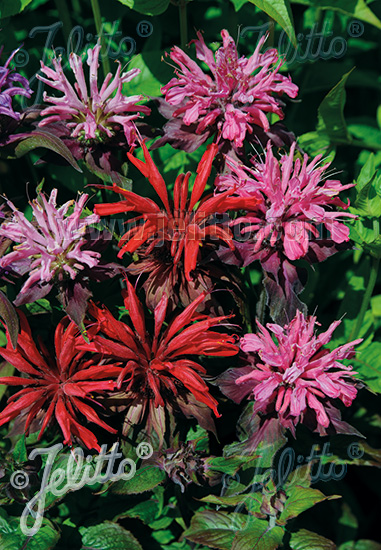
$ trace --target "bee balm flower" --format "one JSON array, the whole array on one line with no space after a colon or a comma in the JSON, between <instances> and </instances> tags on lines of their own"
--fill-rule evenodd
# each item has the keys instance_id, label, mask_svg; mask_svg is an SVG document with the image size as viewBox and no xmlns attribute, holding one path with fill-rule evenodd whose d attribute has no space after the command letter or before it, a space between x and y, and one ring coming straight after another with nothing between
<instances>
[{"instance_id":1,"label":"bee balm flower","mask_svg":"<svg viewBox=\"0 0 381 550\"><path fill-rule=\"evenodd\" d=\"M76 79L74 89L63 72L61 59L52 59L53 69L41 62L41 70L46 76L36 75L40 80L62 93L61 97L49 96L44 92L44 101L54 104L42 111L41 115L45 117L39 124L40 128L60 121L64 121L72 136L85 144L106 141L114 136L122 128L126 141L130 146L134 143L136 135L136 128L134 122L139 117L139 113L150 114L150 108L136 104L143 99L143 95L125 96L122 92L123 85L131 80L141 72L136 68L122 74L120 62L114 78L110 72L106 77L100 89L98 89L98 60L101 47L99 42L93 49L89 49L87 53L87 63L89 67L89 88L86 82L81 58L74 53L70 54L69 63Z\"/></svg>"},{"instance_id":2,"label":"bee balm flower","mask_svg":"<svg viewBox=\"0 0 381 550\"><path fill-rule=\"evenodd\" d=\"M322 435L326 434L326 429L331 425L339 431L341 426L340 411L334 406L338 399L349 407L357 395L353 367L344 365L340 361L354 356L354 346L363 340L359 339L331 350L322 347L330 341L333 332L342 321L334 321L326 332L317 335L313 332L317 323L315 316L305 317L299 310L289 324L283 327L277 324L267 324L267 329L257 322L259 330L258 334L247 334L241 339L240 348L247 354L251 365L238 369L232 369L220 377L220 384L222 391L239 403L246 396L254 398L254 413L265 415L275 415L283 426L295 433L295 426L299 423L304 423L314 427Z\"/></svg>"},{"instance_id":3,"label":"bee balm flower","mask_svg":"<svg viewBox=\"0 0 381 550\"><path fill-rule=\"evenodd\" d=\"M269 49L263 53L259 53L267 37L262 37L251 57L238 57L237 48L233 39L225 29L221 32L223 44L215 54L206 46L201 32L197 32L198 40L194 40L197 58L208 66L212 74L206 74L197 63L176 46L171 50L170 59L180 67L175 71L177 75L162 88L166 103L173 108L172 117L182 125L170 121L164 129L166 134L162 139L188 151L194 150L210 136L219 133L223 141L228 142L233 149L238 150L243 147L244 140L256 135L257 130L268 132L271 126L266 114L273 113L283 120L282 103L279 98L284 94L295 99L299 88L287 77L278 73L282 63L275 49ZM192 139L191 134L196 134Z\"/></svg>"}]
</instances>

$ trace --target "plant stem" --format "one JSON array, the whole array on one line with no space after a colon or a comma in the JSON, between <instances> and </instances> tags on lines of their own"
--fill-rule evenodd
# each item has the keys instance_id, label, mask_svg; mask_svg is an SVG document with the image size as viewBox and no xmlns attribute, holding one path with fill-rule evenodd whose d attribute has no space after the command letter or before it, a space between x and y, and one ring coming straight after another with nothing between
<instances>
[{"instance_id":1,"label":"plant stem","mask_svg":"<svg viewBox=\"0 0 381 550\"><path fill-rule=\"evenodd\" d=\"M54 0L56 8L58 12L58 15L61 20L63 24L63 28L62 28L65 40L68 42L73 26L72 23L69 10L68 9L66 0Z\"/></svg>"},{"instance_id":2,"label":"plant stem","mask_svg":"<svg viewBox=\"0 0 381 550\"><path fill-rule=\"evenodd\" d=\"M91 0L91 5L94 17L95 27L96 25L96 30L101 42L101 56L104 78L110 71L110 65L105 45L102 24L102 19L99 5L98 0Z\"/></svg>"},{"instance_id":3,"label":"plant stem","mask_svg":"<svg viewBox=\"0 0 381 550\"><path fill-rule=\"evenodd\" d=\"M357 339L360 333L361 328L367 311L369 306L370 301L377 279L378 272L380 260L380 258L372 257L372 263L368 283L362 302L358 318L355 326L352 330L350 335L349 340L350 341Z\"/></svg>"},{"instance_id":4,"label":"plant stem","mask_svg":"<svg viewBox=\"0 0 381 550\"><path fill-rule=\"evenodd\" d=\"M187 0L179 0L179 10L180 26L180 30L181 48L184 49L188 42L187 23Z\"/></svg>"}]
</instances>

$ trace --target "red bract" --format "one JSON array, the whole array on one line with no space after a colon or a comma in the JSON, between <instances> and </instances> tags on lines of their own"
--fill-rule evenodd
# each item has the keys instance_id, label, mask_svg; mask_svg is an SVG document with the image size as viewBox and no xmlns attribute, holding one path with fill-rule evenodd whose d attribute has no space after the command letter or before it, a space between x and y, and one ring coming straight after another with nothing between
<instances>
[{"instance_id":1,"label":"red bract","mask_svg":"<svg viewBox=\"0 0 381 550\"><path fill-rule=\"evenodd\" d=\"M60 321L55 332L55 346L56 358L51 356L42 341L39 342L40 351L33 340L30 328L25 316L20 311L21 331L18 337L16 350L13 350L9 342L6 349L0 348L0 355L26 377L13 376L0 378L0 383L12 386L24 385L24 388L10 397L7 405L0 415L0 426L21 415L25 416L25 433L28 434L32 422L36 418L42 422L38 440L42 437L43 433L54 417L63 432L65 444L72 445L74 438L83 443L87 448L100 450L96 436L88 429L82 425L81 416L112 433L117 432L100 419L94 408L93 392L108 392L114 389L115 383L112 379L120 372L120 368L103 364L104 360L97 363L94 359L84 359L88 347L86 343L80 352L75 347L78 340L83 340L76 325L67 318Z\"/></svg>"},{"instance_id":2,"label":"red bract","mask_svg":"<svg viewBox=\"0 0 381 550\"><path fill-rule=\"evenodd\" d=\"M207 386L202 377L207 371L190 357L195 355L218 356L231 356L237 354L238 347L230 335L210 330L229 316L207 318L196 313L197 306L205 297L205 292L184 310L163 330L169 298L165 294L154 311L155 323L153 338L147 333L143 308L132 285L127 280L127 290L124 294L124 303L129 312L133 328L115 319L107 309L91 305L90 312L98 324L91 327L91 350L124 364L120 371L117 383L123 392L122 397L128 402L129 408L126 416L124 433L128 432L130 425L139 423L148 414L147 429L156 431L162 443L164 437L166 411L181 411L188 417L195 416L203 427L211 428L210 409L217 415L217 402L210 394ZM80 345L87 350L86 343Z\"/></svg>"},{"instance_id":3,"label":"red bract","mask_svg":"<svg viewBox=\"0 0 381 550\"><path fill-rule=\"evenodd\" d=\"M191 173L179 175L176 180L174 190L173 207L170 206L166 185L164 180L152 160L144 143L142 143L145 159L145 163L128 153L129 159L151 183L164 205L165 209L160 208L155 202L114 185L108 188L122 195L126 199L116 203L95 205L95 212L100 215L107 215L130 211L141 212L142 216L135 218L133 222L143 219L144 223L140 225L135 225L124 234L119 243L121 249L117 257L122 257L125 252L134 252L149 240L150 244L147 253L164 242L171 242L171 255L175 265L183 259L186 280L191 281L191 271L196 268L198 252L203 240L208 237L223 241L233 250L232 233L210 217L215 214L255 206L258 202L256 198L243 199L239 197L231 197L235 190L230 190L215 196L211 195L200 200L206 185L217 149L215 144L209 145L198 166L196 179L189 200L189 180Z\"/></svg>"},{"instance_id":4,"label":"red bract","mask_svg":"<svg viewBox=\"0 0 381 550\"><path fill-rule=\"evenodd\" d=\"M138 251L140 261L143 256L150 258L153 252L159 252L159 258L164 260L158 263L155 256L153 263L148 265L148 270L152 272L150 276L155 278L155 282L151 280L150 286L156 287L161 299L164 281L172 280L170 295L177 281L188 283L189 291L182 294L192 296L206 289L202 279L194 272L201 258L201 246L207 243L213 247L217 242L225 242L230 248L234 249L232 233L226 225L216 219L214 214L225 213L229 210L249 209L257 205L257 198L231 197L235 190L229 190L216 196L210 195L201 199L212 167L212 163L217 150L216 144L209 145L198 166L196 179L189 197L189 186L190 172L178 176L175 183L173 201L169 199L165 182L154 163L144 143L142 143L145 162L139 160L128 154L129 159L151 183L164 205L164 210L153 201L121 188L115 185L109 188L126 198L116 203L95 205L95 212L101 216L127 212L140 212L141 216L130 220L130 228L122 237L119 243L121 249L118 256L122 257L124 253ZM145 264L143 271L148 271ZM197 284L191 284L198 279ZM153 305L158 305L158 299Z\"/></svg>"}]
</instances>

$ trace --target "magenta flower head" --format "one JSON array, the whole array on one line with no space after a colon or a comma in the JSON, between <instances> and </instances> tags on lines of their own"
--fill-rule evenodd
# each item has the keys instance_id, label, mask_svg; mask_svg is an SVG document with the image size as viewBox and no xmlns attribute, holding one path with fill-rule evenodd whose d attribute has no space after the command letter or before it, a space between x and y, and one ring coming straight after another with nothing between
<instances>
[{"instance_id":1,"label":"magenta flower head","mask_svg":"<svg viewBox=\"0 0 381 550\"><path fill-rule=\"evenodd\" d=\"M12 98L17 95L30 98L32 93L27 79L9 67L10 63L17 53L19 49L15 49L7 60L4 66L0 66L0 115L4 115L18 121L20 118L20 113L15 111L12 105ZM1 55L3 48L2 46L0 49L0 55Z\"/></svg>"},{"instance_id":2,"label":"magenta flower head","mask_svg":"<svg viewBox=\"0 0 381 550\"><path fill-rule=\"evenodd\" d=\"M171 50L170 57L180 68L176 70L176 76L162 88L166 103L175 107L172 116L181 120L183 128L176 138L180 139L187 127L204 141L216 132L236 150L243 147L244 140L256 134L256 129L270 131L270 124L267 117L268 112L276 114L280 119L284 118L280 97L284 94L295 99L299 88L287 77L278 73L282 63L275 49L269 49L263 53L259 53L267 37L262 37L251 57L238 57L237 48L233 39L226 30L222 30L223 45L214 53L206 46L201 32L197 32L198 40L194 40L197 58L209 66L212 76L206 74L197 63L176 46ZM183 146L187 150L192 150L199 145L200 139L193 140L194 146ZM167 130L173 130L173 124L169 123Z\"/></svg>"},{"instance_id":3,"label":"magenta flower head","mask_svg":"<svg viewBox=\"0 0 381 550\"><path fill-rule=\"evenodd\" d=\"M106 141L111 138L122 129L126 140L130 146L135 142L136 130L134 121L140 117L139 113L150 114L150 108L136 104L143 99L143 95L127 96L123 95L122 91L123 85L131 80L140 73L140 69L133 69L123 74L119 61L117 71L114 78L110 72L106 77L100 89L98 89L98 81L99 55L101 47L99 42L94 48L87 51L87 63L89 67L89 87L87 86L84 74L82 59L74 53L70 54L69 62L76 80L73 88L64 73L61 62L61 58L52 60L53 69L41 62L41 70L46 76L36 75L40 80L64 95L59 97L44 95L44 101L54 104L42 111L41 115L45 117L38 125L42 127L59 122L64 122L70 131L70 136L86 144Z\"/></svg>"},{"instance_id":4,"label":"magenta flower head","mask_svg":"<svg viewBox=\"0 0 381 550\"><path fill-rule=\"evenodd\" d=\"M51 192L49 199L42 193L31 204L33 216L31 222L8 200L8 205L13 212L10 221L6 220L0 227L0 236L5 236L18 244L7 254L0 259L0 268L8 268L12 274L29 275L15 301L16 306L32 302L47 295L55 284L58 289L58 296L67 314L80 328L84 328L83 323L88 301L92 294L88 287L89 279L100 281L114 276L119 273L119 266L115 264L105 264L101 259L101 252L107 245L107 232L91 231L90 226L99 221L99 216L95 214L84 216L83 211L88 195L82 194L78 201L71 200L60 207L56 206L57 189Z\"/></svg>"},{"instance_id":5,"label":"magenta flower head","mask_svg":"<svg viewBox=\"0 0 381 550\"><path fill-rule=\"evenodd\" d=\"M295 426L299 423L306 424L325 436L330 425L338 432L343 432L348 429L348 425L341 421L340 411L333 404L335 400L341 400L347 408L357 396L353 367L343 365L340 360L354 357L354 346L363 340L358 339L330 351L322 347L330 341L333 332L342 321L336 321L331 324L327 331L319 335L315 334L316 317L312 316L306 317L299 311L288 325L267 324L268 330L257 321L259 330L258 334L247 334L241 339L240 346L247 355L250 365L239 369L231 369L219 378L222 391L237 402L248 396L254 398L254 413L265 415L275 415L283 427L288 428L295 434Z\"/></svg>"},{"instance_id":6,"label":"magenta flower head","mask_svg":"<svg viewBox=\"0 0 381 550\"><path fill-rule=\"evenodd\" d=\"M268 278L265 282L268 286L268 290L279 304L281 299L285 301L284 306L288 316L281 321L287 321L294 316L296 311L295 306L301 308L294 295L303 289L296 268L289 262L303 258L312 263L322 261L337 251L339 246L349 241L349 228L341 222L343 217L354 218L353 214L341 212L338 208L346 209L350 205L344 203L338 196L340 192L353 186L354 184L342 185L339 180L326 179L329 163L319 166L321 155L310 161L305 154L302 160L298 157L294 160L296 142L292 144L289 154L284 154L279 161L274 155L269 141L264 162L256 161L252 169L227 157L226 163L230 173L217 177L216 184L219 191L233 189L242 198L257 198L258 204L244 216L234 220L233 224L244 224L241 230L242 242L236 248L240 250L242 265L246 266L255 260L259 260ZM281 289L284 295L280 298Z\"/></svg>"}]
</instances>

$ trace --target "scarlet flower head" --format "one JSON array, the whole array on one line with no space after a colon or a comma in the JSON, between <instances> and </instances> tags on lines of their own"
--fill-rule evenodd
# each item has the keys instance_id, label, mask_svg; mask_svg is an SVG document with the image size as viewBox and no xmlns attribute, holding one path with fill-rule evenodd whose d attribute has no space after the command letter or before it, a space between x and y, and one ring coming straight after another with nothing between
<instances>
[{"instance_id":1,"label":"scarlet flower head","mask_svg":"<svg viewBox=\"0 0 381 550\"><path fill-rule=\"evenodd\" d=\"M173 202L171 206L165 182L154 163L144 142L142 144L145 162L141 161L128 152L128 158L148 179L163 203L164 210L153 201L114 185L106 188L122 195L125 199L117 203L95 205L95 212L101 216L125 212L140 212L141 216L129 221L134 225L121 238L119 244L121 249L117 257L121 257L127 252L133 253L147 243L145 254L149 254L154 248L169 244L174 267L182 261L185 277L188 281L192 280L192 271L196 268L200 247L203 241L208 238L225 242L233 250L232 233L214 218L215 214L254 206L258 200L254 198L243 199L239 197L232 197L234 188L218 195L201 198L211 171L213 160L218 148L215 144L209 145L198 166L195 181L189 197L189 186L190 172L178 176L175 183ZM139 220L143 221L142 225L135 224Z\"/></svg>"},{"instance_id":2,"label":"scarlet flower head","mask_svg":"<svg viewBox=\"0 0 381 550\"><path fill-rule=\"evenodd\" d=\"M106 364L100 357L85 358L86 344L81 352L75 347L78 340L83 340L76 325L67 318L60 321L55 332L55 357L50 354L41 340L38 348L33 340L29 325L23 313L19 311L21 327L16 350L11 347L9 335L7 349L0 348L0 355L20 372L23 376L0 377L0 384L25 387L11 396L6 407L0 414L0 426L19 416L25 419L24 431L27 435L33 421L38 419L40 430L37 440L40 440L47 427L55 422L59 425L64 436L64 444L72 445L76 439L89 449L101 450L96 437L85 425L90 421L112 433L117 433L99 417L95 409L100 406L94 398L94 393L101 394L112 392L115 386L115 379L121 368Z\"/></svg>"},{"instance_id":3,"label":"scarlet flower head","mask_svg":"<svg viewBox=\"0 0 381 550\"><path fill-rule=\"evenodd\" d=\"M150 108L136 104L143 99L143 95L125 96L122 91L123 85L133 79L140 73L140 69L133 69L122 74L120 61L115 76L109 73L106 77L100 89L98 89L98 79L99 57L101 46L99 41L93 48L89 48L87 52L87 63L89 67L89 87L87 86L81 57L74 53L70 53L69 62L76 79L74 89L63 72L61 58L52 58L53 69L41 62L41 70L46 76L36 75L40 80L51 87L63 93L62 97L48 96L45 91L43 99L53 105L44 109L41 113L44 118L39 124L40 128L63 120L71 132L71 137L77 139L85 144L106 141L114 136L118 129L122 128L127 142L130 146L134 143L136 136L135 120L140 117L139 113L150 114Z\"/></svg>"},{"instance_id":4,"label":"scarlet flower head","mask_svg":"<svg viewBox=\"0 0 381 550\"><path fill-rule=\"evenodd\" d=\"M124 295L124 304L129 313L133 328L121 321L116 320L106 308L99 308L93 304L89 311L98 323L90 328L91 338L90 349L122 364L117 381L118 387L122 389L122 397L128 401L129 408L125 420L125 434L132 425L141 422L146 414L148 432L152 429L158 434L162 443L165 430L165 417L169 410L183 412L187 417L195 416L203 427L211 429L210 409L218 416L216 400L212 397L202 376L206 374L206 370L198 363L193 360L193 356L216 356L225 357L237 354L238 348L232 337L225 333L209 330L230 316L207 318L196 313L198 305L205 297L205 293L201 295L171 321L164 330L164 326L169 298L164 294L154 312L155 323L153 337L147 333L143 308L131 283L127 279L127 290ZM83 349L89 349L83 344Z\"/></svg>"},{"instance_id":5,"label":"scarlet flower head","mask_svg":"<svg viewBox=\"0 0 381 550\"><path fill-rule=\"evenodd\" d=\"M334 321L326 331L318 335L314 333L317 322L315 315L306 317L299 311L289 324L283 327L277 324L267 324L267 329L257 321L259 330L257 334L247 334L241 339L240 346L243 352L247 353L250 366L228 371L219 379L222 391L239 403L246 396L254 399L254 412L264 415L275 414L283 427L291 429L294 435L297 423L305 423L316 428L324 436L328 427L333 425L339 432L343 424L340 419L340 412L334 405L334 400L341 400L346 407L350 406L357 394L352 367L343 365L340 361L354 356L354 346L363 340L358 339L330 351L322 347L330 341L333 332L342 321Z\"/></svg>"},{"instance_id":6,"label":"scarlet flower head","mask_svg":"<svg viewBox=\"0 0 381 550\"><path fill-rule=\"evenodd\" d=\"M170 59L179 66L174 77L161 89L167 103L175 108L171 116L175 119L180 119L184 127L189 127L198 136L202 136L204 141L211 135L219 132L223 140L228 141L234 149L242 148L244 140L255 133L255 127L269 132L270 126L267 113L275 113L280 119L284 118L280 96L285 94L293 98L298 94L298 87L287 77L279 73L282 62L276 49L269 49L263 53L259 53L268 37L262 36L254 52L249 58L238 56L237 48L233 39L226 30L221 30L223 45L214 53L206 46L201 32L197 33L198 39L191 42L195 44L197 58L208 66L212 74L207 74L182 50L176 46L171 49ZM185 130L180 128L177 137L175 128L171 129L171 120L168 124L168 134L171 138L186 141ZM197 147L201 142L197 138L193 142ZM194 150L195 146L190 148L185 145L185 150Z\"/></svg>"}]
</instances>

